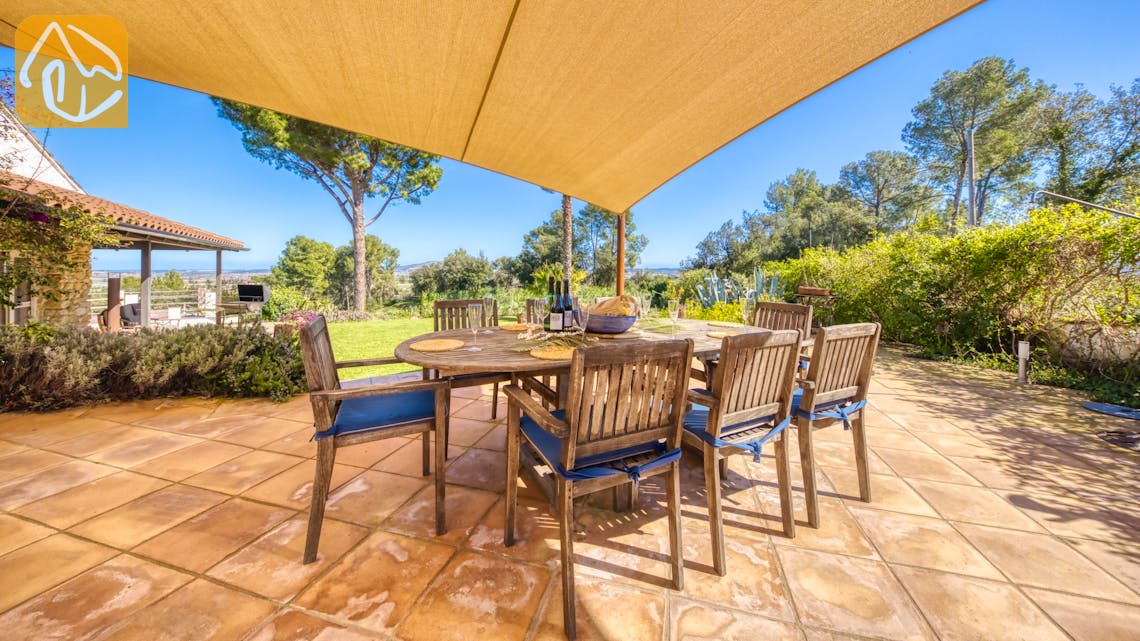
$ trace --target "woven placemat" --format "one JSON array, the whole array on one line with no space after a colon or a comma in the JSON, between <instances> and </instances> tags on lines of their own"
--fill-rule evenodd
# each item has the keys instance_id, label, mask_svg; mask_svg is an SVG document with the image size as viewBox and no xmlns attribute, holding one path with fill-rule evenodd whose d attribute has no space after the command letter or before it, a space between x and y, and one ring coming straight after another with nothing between
<instances>
[{"instance_id":1,"label":"woven placemat","mask_svg":"<svg viewBox=\"0 0 1140 641\"><path fill-rule=\"evenodd\" d=\"M732 328L739 329L746 326L740 323L720 321L708 321L707 324L708 326L713 327Z\"/></svg>"},{"instance_id":2,"label":"woven placemat","mask_svg":"<svg viewBox=\"0 0 1140 641\"><path fill-rule=\"evenodd\" d=\"M524 332L533 329L539 329L541 326L535 324L517 323L507 323L499 325L499 329L511 332Z\"/></svg>"},{"instance_id":3,"label":"woven placemat","mask_svg":"<svg viewBox=\"0 0 1140 641\"><path fill-rule=\"evenodd\" d=\"M568 360L572 358L574 351L574 347L562 346L550 346L530 350L529 354L533 357L544 360Z\"/></svg>"},{"instance_id":4,"label":"woven placemat","mask_svg":"<svg viewBox=\"0 0 1140 641\"><path fill-rule=\"evenodd\" d=\"M440 352L453 350L463 346L463 341L454 339L426 339L410 344L409 348L422 352Z\"/></svg>"}]
</instances>

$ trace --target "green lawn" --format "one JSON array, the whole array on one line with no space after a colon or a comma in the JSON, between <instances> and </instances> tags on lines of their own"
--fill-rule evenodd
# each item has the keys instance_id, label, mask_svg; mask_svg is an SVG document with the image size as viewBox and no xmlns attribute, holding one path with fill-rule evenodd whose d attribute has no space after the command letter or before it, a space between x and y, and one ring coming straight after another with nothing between
<instances>
[{"instance_id":1,"label":"green lawn","mask_svg":"<svg viewBox=\"0 0 1140 641\"><path fill-rule=\"evenodd\" d=\"M401 319L341 322L330 324L329 331L336 361L351 360L391 356L395 347L404 340L413 336L432 331L433 320L429 318L418 318L414 319ZM418 370L418 367L408 364L392 365L341 370L341 378L345 380L373 376Z\"/></svg>"}]
</instances>

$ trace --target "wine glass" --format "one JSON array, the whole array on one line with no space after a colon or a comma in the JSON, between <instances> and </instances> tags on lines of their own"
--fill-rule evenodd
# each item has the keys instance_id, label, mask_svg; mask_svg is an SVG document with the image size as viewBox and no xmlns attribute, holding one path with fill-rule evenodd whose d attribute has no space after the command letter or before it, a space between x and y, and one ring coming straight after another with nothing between
<instances>
[{"instance_id":1,"label":"wine glass","mask_svg":"<svg viewBox=\"0 0 1140 641\"><path fill-rule=\"evenodd\" d=\"M741 312L743 319L743 323L746 325L752 325L753 319L753 315L755 308L755 304L751 297L747 296L742 297L740 302Z\"/></svg>"},{"instance_id":2,"label":"wine glass","mask_svg":"<svg viewBox=\"0 0 1140 641\"><path fill-rule=\"evenodd\" d=\"M584 335L587 331L588 321L590 314L590 307L587 305L580 305L575 308L575 314L579 329Z\"/></svg>"},{"instance_id":3,"label":"wine glass","mask_svg":"<svg viewBox=\"0 0 1140 641\"><path fill-rule=\"evenodd\" d=\"M646 318L650 312L652 303L652 293L644 293L639 296L639 316L642 318Z\"/></svg>"},{"instance_id":4,"label":"wine glass","mask_svg":"<svg viewBox=\"0 0 1140 641\"><path fill-rule=\"evenodd\" d=\"M486 334L491 334L495 332L490 327L498 324L492 316L495 310L495 298L488 296L484 296L482 299L482 308L485 314L485 320L484 328L481 333Z\"/></svg>"},{"instance_id":5,"label":"wine glass","mask_svg":"<svg viewBox=\"0 0 1140 641\"><path fill-rule=\"evenodd\" d=\"M672 321L671 330L671 334L675 334L677 321L679 316L680 306L679 300L673 299L668 301L667 310Z\"/></svg>"},{"instance_id":6,"label":"wine glass","mask_svg":"<svg viewBox=\"0 0 1140 641\"><path fill-rule=\"evenodd\" d=\"M483 313L483 307L481 303L472 303L467 306L467 316L469 327L473 336L473 341L472 346L466 348L466 351L473 352L477 352L482 351L482 348L477 346L477 338L481 320Z\"/></svg>"}]
</instances>

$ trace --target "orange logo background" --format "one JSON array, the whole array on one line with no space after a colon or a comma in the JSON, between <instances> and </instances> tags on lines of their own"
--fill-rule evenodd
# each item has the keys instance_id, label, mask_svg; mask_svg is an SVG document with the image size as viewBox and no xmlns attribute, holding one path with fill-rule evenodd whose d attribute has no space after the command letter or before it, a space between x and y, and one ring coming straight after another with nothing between
<instances>
[{"instance_id":1,"label":"orange logo background","mask_svg":"<svg viewBox=\"0 0 1140 641\"><path fill-rule=\"evenodd\" d=\"M77 127L122 128L128 125L127 92L127 37L125 27L111 16L63 15L42 15L29 17L20 23L16 33L16 113L25 124L32 127Z\"/></svg>"}]
</instances>

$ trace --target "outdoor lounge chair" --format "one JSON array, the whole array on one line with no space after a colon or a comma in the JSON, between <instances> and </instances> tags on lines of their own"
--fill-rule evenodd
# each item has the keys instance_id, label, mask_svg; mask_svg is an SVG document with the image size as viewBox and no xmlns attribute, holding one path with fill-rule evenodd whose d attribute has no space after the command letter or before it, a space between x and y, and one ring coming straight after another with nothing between
<instances>
[{"instance_id":1,"label":"outdoor lounge chair","mask_svg":"<svg viewBox=\"0 0 1140 641\"><path fill-rule=\"evenodd\" d=\"M136 327L141 326L141 305L138 303L125 304L120 306L120 316L123 328Z\"/></svg>"},{"instance_id":2,"label":"outdoor lounge chair","mask_svg":"<svg viewBox=\"0 0 1140 641\"><path fill-rule=\"evenodd\" d=\"M727 456L734 454L749 454L759 463L762 444L774 439L783 528L786 536L794 538L795 532L786 429L791 422L791 409L801 337L798 329L736 335L723 338L719 362L708 390L689 390L689 402L702 407L692 409L685 417L683 443L702 453L712 543L714 572L723 577L726 572L721 502L721 476L727 476Z\"/></svg>"},{"instance_id":3,"label":"outdoor lounge chair","mask_svg":"<svg viewBox=\"0 0 1140 641\"><path fill-rule=\"evenodd\" d=\"M809 526L819 527L819 514L815 478L816 474L812 441L812 430L816 421L842 421L845 428L852 430L861 501L869 502L871 498L867 445L863 414L874 359L882 329L878 323L863 323L820 328L815 338L812 358L802 385L802 396L797 394L792 408L797 428Z\"/></svg>"},{"instance_id":4,"label":"outdoor lounge chair","mask_svg":"<svg viewBox=\"0 0 1140 641\"><path fill-rule=\"evenodd\" d=\"M457 329L470 329L470 323L467 313L468 305L477 304L483 307L483 299L458 299L435 301L433 309L434 314L433 331L441 331ZM491 372L448 376L452 388L474 387L492 383L493 389L491 411L491 418L496 420L500 383L510 381L509 374ZM482 309L480 324L481 328L498 327L498 302L494 301L491 309ZM437 370L424 370L425 379L438 378L440 374Z\"/></svg>"},{"instance_id":5,"label":"outdoor lounge chair","mask_svg":"<svg viewBox=\"0 0 1140 641\"><path fill-rule=\"evenodd\" d=\"M679 469L681 434L689 369L694 347L691 340L648 341L631 340L621 345L604 345L576 349L570 364L566 410L548 411L521 387L512 384L504 388L508 401L507 470L504 545L514 545L520 441L527 441L551 470L555 481L554 502L560 525L564 628L569 640L576 637L573 543L574 497L637 482L644 476L666 474L672 585L679 590L683 587Z\"/></svg>"},{"instance_id":6,"label":"outdoor lounge chair","mask_svg":"<svg viewBox=\"0 0 1140 641\"><path fill-rule=\"evenodd\" d=\"M446 532L445 518L444 439L448 423L450 385L447 380L388 383L342 388L337 370L342 368L399 363L398 359L388 358L335 362L325 319L320 315L301 329L301 347L314 417L315 437L318 447L309 523L303 561L311 564L316 558L325 505L328 496L336 453L339 447L417 433L423 433L422 474L430 474L430 450L429 433L435 432L435 514L437 535Z\"/></svg>"}]
</instances>

